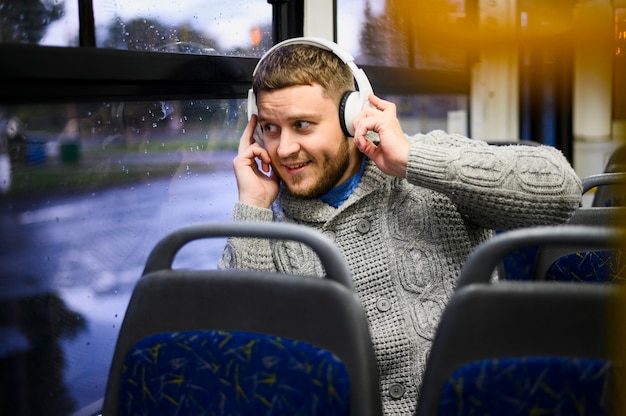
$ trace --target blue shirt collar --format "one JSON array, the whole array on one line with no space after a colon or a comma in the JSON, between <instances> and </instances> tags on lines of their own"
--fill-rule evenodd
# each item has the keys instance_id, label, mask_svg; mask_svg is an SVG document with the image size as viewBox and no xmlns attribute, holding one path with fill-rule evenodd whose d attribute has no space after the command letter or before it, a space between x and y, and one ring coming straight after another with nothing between
<instances>
[{"instance_id":1,"label":"blue shirt collar","mask_svg":"<svg viewBox=\"0 0 626 416\"><path fill-rule=\"evenodd\" d=\"M336 208L337 208L343 204L353 192L360 182L362 176L366 165L367 157L364 156L361 164L360 170L346 181L330 190L329 192L319 197L321 201Z\"/></svg>"}]
</instances>

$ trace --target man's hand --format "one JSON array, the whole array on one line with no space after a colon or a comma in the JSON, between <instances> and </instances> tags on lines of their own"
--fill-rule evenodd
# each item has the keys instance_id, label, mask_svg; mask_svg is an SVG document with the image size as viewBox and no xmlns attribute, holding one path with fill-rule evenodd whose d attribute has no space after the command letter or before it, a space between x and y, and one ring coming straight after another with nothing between
<instances>
[{"instance_id":1,"label":"man's hand","mask_svg":"<svg viewBox=\"0 0 626 416\"><path fill-rule=\"evenodd\" d=\"M367 106L357 117L354 122L355 129L354 142L358 149L375 163L384 173L402 178L406 177L406 168L410 144L406 138L397 118L395 104L381 99L373 94L368 96L371 107ZM378 145L373 143L364 136L369 130L378 133L380 140Z\"/></svg>"},{"instance_id":2,"label":"man's hand","mask_svg":"<svg viewBox=\"0 0 626 416\"><path fill-rule=\"evenodd\" d=\"M233 161L233 166L237 182L239 198L239 202L249 205L262 208L269 208L278 195L279 183L278 179L271 170L271 160L268 152L254 141L254 132L257 122L257 116L253 114L241 137L237 155Z\"/></svg>"}]
</instances>

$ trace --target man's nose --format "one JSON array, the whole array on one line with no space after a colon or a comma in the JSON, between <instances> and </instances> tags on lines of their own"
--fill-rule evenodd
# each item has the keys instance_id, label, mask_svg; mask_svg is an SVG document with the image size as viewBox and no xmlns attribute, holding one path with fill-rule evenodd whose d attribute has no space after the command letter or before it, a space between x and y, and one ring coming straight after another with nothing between
<instances>
[{"instance_id":1,"label":"man's nose","mask_svg":"<svg viewBox=\"0 0 626 416\"><path fill-rule=\"evenodd\" d=\"M296 154L300 150L300 146L297 134L287 129L282 129L279 144L277 149L277 153L279 157L284 158Z\"/></svg>"}]
</instances>

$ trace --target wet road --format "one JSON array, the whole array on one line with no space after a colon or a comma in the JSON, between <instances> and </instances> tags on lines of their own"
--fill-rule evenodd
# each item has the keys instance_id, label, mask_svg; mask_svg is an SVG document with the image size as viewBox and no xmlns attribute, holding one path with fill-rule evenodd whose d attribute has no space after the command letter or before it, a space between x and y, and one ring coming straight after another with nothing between
<instances>
[{"instance_id":1,"label":"wet road","mask_svg":"<svg viewBox=\"0 0 626 416\"><path fill-rule=\"evenodd\" d=\"M12 385L0 401L0 414L29 414L54 415L68 414L102 397L118 331L133 287L140 275L149 252L159 239L179 227L207 221L228 221L237 195L235 179L230 171L198 174L186 172L168 179L159 179L82 195L52 197L36 201L16 201L0 200L0 268L0 380L3 386ZM174 267L215 268L225 239L211 239L189 244L175 260Z\"/></svg>"}]
</instances>

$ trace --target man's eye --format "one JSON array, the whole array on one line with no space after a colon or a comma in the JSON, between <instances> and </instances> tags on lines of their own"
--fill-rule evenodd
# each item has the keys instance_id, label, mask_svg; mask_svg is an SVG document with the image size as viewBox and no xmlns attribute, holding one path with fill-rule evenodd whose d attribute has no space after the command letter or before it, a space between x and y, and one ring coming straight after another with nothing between
<instances>
[{"instance_id":1,"label":"man's eye","mask_svg":"<svg viewBox=\"0 0 626 416\"><path fill-rule=\"evenodd\" d=\"M309 127L311 123L307 121L304 121L300 120L296 122L295 125L297 129L305 129Z\"/></svg>"},{"instance_id":2,"label":"man's eye","mask_svg":"<svg viewBox=\"0 0 626 416\"><path fill-rule=\"evenodd\" d=\"M271 134L271 133L276 131L277 129L277 127L275 125L268 123L262 126L262 130L264 134Z\"/></svg>"}]
</instances>

